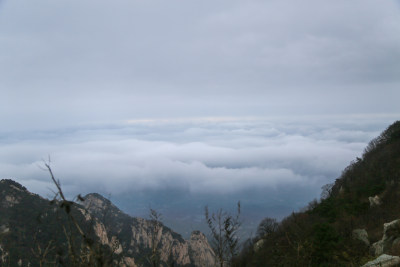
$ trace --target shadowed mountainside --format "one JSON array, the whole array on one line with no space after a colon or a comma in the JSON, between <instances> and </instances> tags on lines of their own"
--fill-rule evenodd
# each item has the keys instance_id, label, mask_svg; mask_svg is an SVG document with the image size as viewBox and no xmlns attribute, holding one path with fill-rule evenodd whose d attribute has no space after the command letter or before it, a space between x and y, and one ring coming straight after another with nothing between
<instances>
[{"instance_id":1,"label":"shadowed mountainside","mask_svg":"<svg viewBox=\"0 0 400 267\"><path fill-rule=\"evenodd\" d=\"M192 234L190 240L184 240L181 236L157 221L131 217L121 211L108 200L98 194L90 194L84 197L81 205L73 202L63 203L59 201L50 201L30 192L26 188L9 179L0 181L0 262L2 266L18 266L71 266L71 250L82 251L83 246L95 252L97 266L153 266L155 254L161 266L212 266L214 262L214 254L204 235L196 230ZM74 226L75 220L84 233L82 237ZM89 252L85 254L79 253L80 257L87 256ZM64 210L66 204L71 206Z\"/></svg>"}]
</instances>

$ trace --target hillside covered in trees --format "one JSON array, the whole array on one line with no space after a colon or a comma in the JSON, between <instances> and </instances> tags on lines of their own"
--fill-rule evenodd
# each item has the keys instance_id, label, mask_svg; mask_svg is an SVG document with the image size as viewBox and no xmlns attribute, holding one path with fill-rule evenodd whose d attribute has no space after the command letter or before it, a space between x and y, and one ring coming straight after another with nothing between
<instances>
[{"instance_id":1,"label":"hillside covered in trees","mask_svg":"<svg viewBox=\"0 0 400 267\"><path fill-rule=\"evenodd\" d=\"M370 142L361 158L357 158L345 169L340 177L332 184L324 186L320 200L311 201L301 212L295 212L277 224L261 224L260 231L265 227L271 231L261 231L257 237L248 241L244 249L234 262L234 266L361 266L383 254L394 255L400 255L400 129L400 120L387 128L381 135ZM391 258L392 265L386 266L397 266L398 261ZM370 264L365 266L379 266Z\"/></svg>"}]
</instances>

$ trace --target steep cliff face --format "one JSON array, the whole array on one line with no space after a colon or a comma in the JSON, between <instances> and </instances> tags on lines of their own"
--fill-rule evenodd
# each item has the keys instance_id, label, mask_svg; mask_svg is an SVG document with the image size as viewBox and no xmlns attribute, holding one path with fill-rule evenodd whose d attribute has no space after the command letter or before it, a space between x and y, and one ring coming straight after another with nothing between
<instances>
[{"instance_id":1,"label":"steep cliff face","mask_svg":"<svg viewBox=\"0 0 400 267\"><path fill-rule=\"evenodd\" d=\"M98 244L102 254L108 262L106 266L152 266L155 258L158 266L214 266L214 254L204 235L199 232L194 232L190 240L184 240L181 236L159 222L140 218L131 217L120 210L108 200L98 194L88 194L82 204L72 203L70 212L74 219L85 233L85 237L80 236L78 232L71 231L69 237L64 232L71 227L71 222L60 202L50 201L32 193L19 184L11 180L0 180L0 266L40 266L47 262L63 262L62 266L71 266L69 260L69 238L73 237L77 248L81 247L83 239L88 238L89 245Z\"/></svg>"},{"instance_id":2,"label":"steep cliff face","mask_svg":"<svg viewBox=\"0 0 400 267\"><path fill-rule=\"evenodd\" d=\"M189 251L192 261L193 262L195 266L201 266L208 267L215 266L216 262L215 261L215 256L214 252L209 244L207 239L204 234L199 231L193 231L190 238L189 243Z\"/></svg>"},{"instance_id":3,"label":"steep cliff face","mask_svg":"<svg viewBox=\"0 0 400 267\"><path fill-rule=\"evenodd\" d=\"M137 263L146 265L151 263L151 258L155 250L161 263L168 264L173 264L176 266L214 266L214 254L207 240L203 234L197 231L193 232L190 240L184 240L181 236L157 221L131 217L121 211L108 200L98 194L87 194L83 203L87 211L95 216L97 221L104 225L104 230L100 230L100 226L94 225L97 236L111 247L118 247L118 252L135 259Z\"/></svg>"}]
</instances>

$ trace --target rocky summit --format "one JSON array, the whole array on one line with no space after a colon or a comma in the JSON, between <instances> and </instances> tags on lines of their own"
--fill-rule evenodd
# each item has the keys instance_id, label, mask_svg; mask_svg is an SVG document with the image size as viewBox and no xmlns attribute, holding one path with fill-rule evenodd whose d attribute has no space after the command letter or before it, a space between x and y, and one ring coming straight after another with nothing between
<instances>
[{"instance_id":1,"label":"rocky summit","mask_svg":"<svg viewBox=\"0 0 400 267\"><path fill-rule=\"evenodd\" d=\"M214 253L205 236L200 231L194 231L189 240L184 240L180 235L164 225L157 218L147 219L131 217L120 210L107 199L97 193L89 194L84 197L79 197L80 203L58 200L48 200L30 192L24 187L12 180L0 180L0 260L1 266L73 266L77 262L91 262L89 266L215 266L215 260Z\"/></svg>"}]
</instances>

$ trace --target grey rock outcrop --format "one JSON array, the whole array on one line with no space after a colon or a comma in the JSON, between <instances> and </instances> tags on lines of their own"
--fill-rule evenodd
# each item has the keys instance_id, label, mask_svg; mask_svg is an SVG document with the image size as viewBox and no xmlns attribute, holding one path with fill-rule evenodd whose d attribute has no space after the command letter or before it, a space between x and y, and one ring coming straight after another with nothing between
<instances>
[{"instance_id":1,"label":"grey rock outcrop","mask_svg":"<svg viewBox=\"0 0 400 267\"><path fill-rule=\"evenodd\" d=\"M21 198L19 193L22 192L28 192L25 187L24 187L17 183L11 180L7 179L4 179L0 181L0 183L9 185L7 192L4 189L1 193L2 198L0 202L1 205L5 208L10 208L20 203Z\"/></svg>"},{"instance_id":2,"label":"grey rock outcrop","mask_svg":"<svg viewBox=\"0 0 400 267\"><path fill-rule=\"evenodd\" d=\"M364 229L356 229L352 231L352 238L360 241L367 246L371 245L368 239L368 234L366 230Z\"/></svg>"},{"instance_id":3,"label":"grey rock outcrop","mask_svg":"<svg viewBox=\"0 0 400 267\"><path fill-rule=\"evenodd\" d=\"M208 267L215 266L215 255L213 250L209 244L207 239L205 235L199 231L193 231L190 238L189 243L189 254L193 264L196 266L201 266Z\"/></svg>"},{"instance_id":4,"label":"grey rock outcrop","mask_svg":"<svg viewBox=\"0 0 400 267\"><path fill-rule=\"evenodd\" d=\"M152 249L152 243L153 233L156 237L156 242L158 242L161 261L166 262L172 258L175 264L182 265L190 264L189 248L187 242L175 233L163 226L159 228L158 232L154 233L151 221L140 218L134 218L131 224L131 229L129 239L129 243L125 243L123 247L124 251L132 250L136 255L143 254L143 250L140 248L145 248Z\"/></svg>"},{"instance_id":5,"label":"grey rock outcrop","mask_svg":"<svg viewBox=\"0 0 400 267\"><path fill-rule=\"evenodd\" d=\"M390 251L393 245L397 245L400 244L400 219L399 219L388 223L386 223L382 226L384 226L383 232L383 236L381 240L372 244L371 249L371 253L376 256L386 253Z\"/></svg>"},{"instance_id":6,"label":"grey rock outcrop","mask_svg":"<svg viewBox=\"0 0 400 267\"><path fill-rule=\"evenodd\" d=\"M397 266L399 263L400 265L400 257L383 254L374 260L366 263L361 267L388 267Z\"/></svg>"},{"instance_id":7,"label":"grey rock outcrop","mask_svg":"<svg viewBox=\"0 0 400 267\"><path fill-rule=\"evenodd\" d=\"M377 195L373 196L375 197L370 197L368 198L370 203L370 207L373 207L378 206L382 204L382 202L379 196Z\"/></svg>"},{"instance_id":8,"label":"grey rock outcrop","mask_svg":"<svg viewBox=\"0 0 400 267\"><path fill-rule=\"evenodd\" d=\"M1 225L0 228L0 234L4 234L9 232L10 231L9 227L8 227L5 225Z\"/></svg>"},{"instance_id":9,"label":"grey rock outcrop","mask_svg":"<svg viewBox=\"0 0 400 267\"><path fill-rule=\"evenodd\" d=\"M154 241L157 242L158 251L160 260L165 263L173 263L177 266L197 266L206 267L215 265L215 255L204 234L198 231L194 231L191 236L190 240L184 240L181 236L162 224L161 222L159 227L154 227L154 221L138 218L131 217L121 211L108 200L98 194L90 194L85 197L84 205L87 211L96 218L85 218L93 220L94 231L103 245L107 245L113 249L114 253L126 255L125 266L147 265L149 260ZM82 214L86 211L82 209Z\"/></svg>"}]
</instances>

